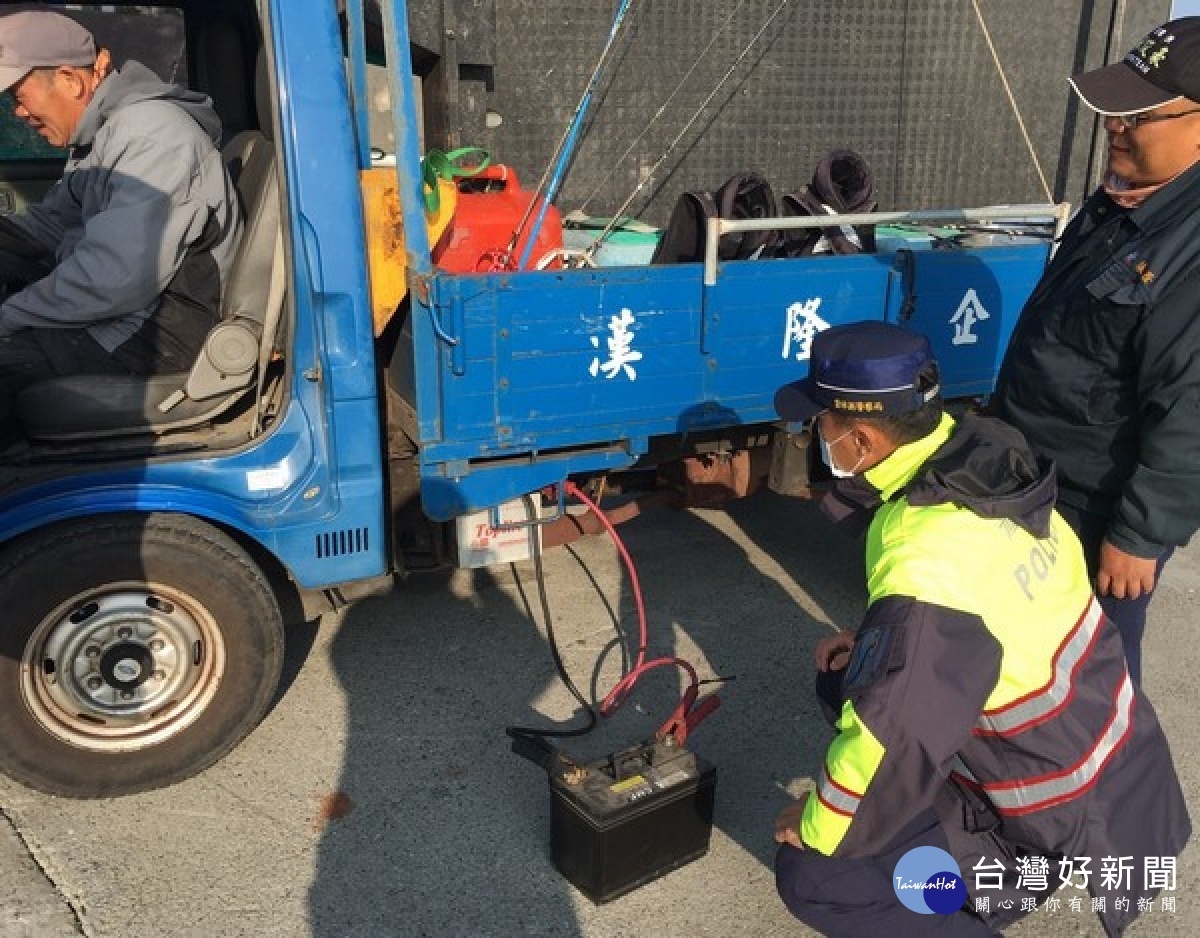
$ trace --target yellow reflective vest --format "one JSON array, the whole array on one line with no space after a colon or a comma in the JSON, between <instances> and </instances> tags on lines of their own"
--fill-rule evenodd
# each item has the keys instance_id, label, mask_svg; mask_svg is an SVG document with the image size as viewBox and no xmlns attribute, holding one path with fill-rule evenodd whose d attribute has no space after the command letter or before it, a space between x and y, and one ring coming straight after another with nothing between
<instances>
[{"instance_id":1,"label":"yellow reflective vest","mask_svg":"<svg viewBox=\"0 0 1200 938\"><path fill-rule=\"evenodd\" d=\"M799 829L806 845L830 856L866 856L883 849L952 779L988 803L1002 820L1002 836L1047 852L1108 850L1070 855L1175 855L1191 830L1165 739L1150 705L1130 681L1117 632L1094 599L1079 540L1052 507L1055 493L1052 465L1041 465L1015 430L988 418L966 417L960 425L946 415L932 435L901 448L846 487L876 506L867 535L866 558L869 605L843 678L844 703ZM1143 827L1090 816L1134 794L1160 799Z\"/></svg>"}]
</instances>

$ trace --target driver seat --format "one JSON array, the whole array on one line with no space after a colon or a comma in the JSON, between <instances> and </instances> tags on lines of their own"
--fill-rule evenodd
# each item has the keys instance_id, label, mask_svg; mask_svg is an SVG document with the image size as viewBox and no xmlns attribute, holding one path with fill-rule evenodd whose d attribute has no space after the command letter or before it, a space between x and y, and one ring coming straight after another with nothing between
<instances>
[{"instance_id":1,"label":"driver seat","mask_svg":"<svg viewBox=\"0 0 1200 938\"><path fill-rule=\"evenodd\" d=\"M160 433L201 424L230 409L255 385L255 379L269 360L282 307L285 277L276 162L272 143L259 131L244 131L227 143L221 151L242 204L244 229L231 266L218 323L211 329L191 372L145 376L81 375L64 376L33 384L18 395L14 413L31 439L57 441Z\"/></svg>"}]
</instances>

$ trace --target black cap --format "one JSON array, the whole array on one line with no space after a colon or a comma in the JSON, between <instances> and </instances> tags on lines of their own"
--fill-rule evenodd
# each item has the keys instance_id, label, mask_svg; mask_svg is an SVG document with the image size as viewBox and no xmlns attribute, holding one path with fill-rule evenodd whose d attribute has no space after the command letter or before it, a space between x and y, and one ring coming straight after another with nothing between
<instances>
[{"instance_id":1,"label":"black cap","mask_svg":"<svg viewBox=\"0 0 1200 938\"><path fill-rule=\"evenodd\" d=\"M808 378L783 386L775 396L775 409L782 418L790 422L804 422L825 410L858 417L891 416L914 412L940 392L939 385L921 387L922 373L928 374L934 361L929 341L925 336L890 323L866 321L832 327L817 334L812 341Z\"/></svg>"},{"instance_id":2,"label":"black cap","mask_svg":"<svg viewBox=\"0 0 1200 938\"><path fill-rule=\"evenodd\" d=\"M1145 112L1181 98L1200 101L1200 17L1186 17L1168 22L1152 31L1118 63L1078 75L1070 79L1072 87L1088 107L1102 115L1127 115Z\"/></svg>"}]
</instances>

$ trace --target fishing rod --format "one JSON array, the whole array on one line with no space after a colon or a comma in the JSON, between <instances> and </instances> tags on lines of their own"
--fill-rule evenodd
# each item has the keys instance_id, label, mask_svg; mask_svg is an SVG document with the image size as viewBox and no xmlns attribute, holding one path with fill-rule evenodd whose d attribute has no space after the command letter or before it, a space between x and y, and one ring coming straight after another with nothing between
<instances>
[{"instance_id":1,"label":"fishing rod","mask_svg":"<svg viewBox=\"0 0 1200 938\"><path fill-rule=\"evenodd\" d=\"M594 265L594 256L601 245L618 226L626 211L683 139L694 124L767 30L789 4L791 0L783 0L727 70L713 90L702 103L651 169L643 175L642 180L625 201L616 211L606 227L583 253L580 259L582 265Z\"/></svg>"},{"instance_id":2,"label":"fishing rod","mask_svg":"<svg viewBox=\"0 0 1200 938\"><path fill-rule=\"evenodd\" d=\"M576 211L586 213L587 207L614 175L620 166L663 114L672 101L684 87L698 66L703 62L718 40L749 0L741 0L714 33L705 47L641 131L629 144L625 150L612 164L608 172L593 189Z\"/></svg>"},{"instance_id":3,"label":"fishing rod","mask_svg":"<svg viewBox=\"0 0 1200 938\"><path fill-rule=\"evenodd\" d=\"M549 207L556 199L586 115L603 72L613 51L618 33L632 4L632 0L622 0L609 32L605 46L559 146L553 162L554 167L547 189L539 205L537 214L530 229L516 269L525 269ZM541 194L541 185L531 200L519 225L514 233L509 249L509 256L520 241L532 208Z\"/></svg>"}]
</instances>

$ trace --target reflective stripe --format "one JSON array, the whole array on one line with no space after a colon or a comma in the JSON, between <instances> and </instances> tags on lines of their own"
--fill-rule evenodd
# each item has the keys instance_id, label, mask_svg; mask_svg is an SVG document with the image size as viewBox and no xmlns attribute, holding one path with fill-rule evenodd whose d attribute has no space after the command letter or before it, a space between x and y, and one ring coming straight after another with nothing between
<instances>
[{"instance_id":1,"label":"reflective stripe","mask_svg":"<svg viewBox=\"0 0 1200 938\"><path fill-rule=\"evenodd\" d=\"M1126 671L1116 695L1113 714L1091 751L1075 766L1053 774L1006 782L984 783L980 785L1000 813L1008 815L1023 815L1077 798L1094 785L1108 761L1124 743L1132 729L1132 716L1135 697L1132 681ZM976 779L956 756L953 769L972 781Z\"/></svg>"},{"instance_id":2,"label":"reflective stripe","mask_svg":"<svg viewBox=\"0 0 1200 938\"><path fill-rule=\"evenodd\" d=\"M977 735L1011 735L1022 732L1051 718L1068 703L1074 691L1074 677L1099 635L1104 616L1098 602L1093 595L1082 616L1054 654L1051 680L1042 687L1002 707L982 712L973 731Z\"/></svg>"},{"instance_id":3,"label":"reflective stripe","mask_svg":"<svg viewBox=\"0 0 1200 938\"><path fill-rule=\"evenodd\" d=\"M857 811L862 796L836 783L829 774L827 766L823 765L817 788L817 794L820 800L827 808L842 815L851 816Z\"/></svg>"},{"instance_id":4,"label":"reflective stripe","mask_svg":"<svg viewBox=\"0 0 1200 938\"><path fill-rule=\"evenodd\" d=\"M962 760L959 754L955 754L951 760L951 775L957 775L979 788L979 782L975 776Z\"/></svg>"}]
</instances>

